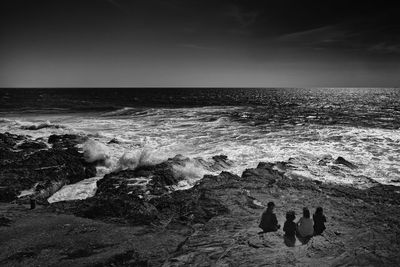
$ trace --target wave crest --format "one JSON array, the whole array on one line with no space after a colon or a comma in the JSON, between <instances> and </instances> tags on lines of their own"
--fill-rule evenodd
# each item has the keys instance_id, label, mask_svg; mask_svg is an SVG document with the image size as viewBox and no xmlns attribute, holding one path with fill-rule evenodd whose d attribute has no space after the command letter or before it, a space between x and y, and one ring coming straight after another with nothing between
<instances>
[{"instance_id":1,"label":"wave crest","mask_svg":"<svg viewBox=\"0 0 400 267\"><path fill-rule=\"evenodd\" d=\"M164 159L158 156L157 157L155 152L154 154L153 152L146 149L141 149L143 150L139 150L131 152L125 152L119 159L117 163L117 165L115 169L117 171L129 169L134 169L141 166L154 165L162 162Z\"/></svg>"},{"instance_id":2,"label":"wave crest","mask_svg":"<svg viewBox=\"0 0 400 267\"><path fill-rule=\"evenodd\" d=\"M36 124L26 125L22 125L20 128L24 130L37 130L45 128L55 128L53 129L65 128L65 126L60 125L56 124L52 124L50 121L46 121Z\"/></svg>"},{"instance_id":3,"label":"wave crest","mask_svg":"<svg viewBox=\"0 0 400 267\"><path fill-rule=\"evenodd\" d=\"M110 151L108 147L102 143L99 142L91 139L90 139L84 143L83 146L84 159L88 162L90 163L97 162L102 163L105 165L111 164L109 163L110 155Z\"/></svg>"}]
</instances>

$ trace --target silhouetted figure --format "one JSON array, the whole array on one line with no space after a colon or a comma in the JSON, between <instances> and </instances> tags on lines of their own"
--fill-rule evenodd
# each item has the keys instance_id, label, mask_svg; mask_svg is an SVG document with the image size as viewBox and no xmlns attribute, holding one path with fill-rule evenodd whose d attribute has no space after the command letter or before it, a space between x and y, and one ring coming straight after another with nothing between
<instances>
[{"instance_id":1,"label":"silhouetted figure","mask_svg":"<svg viewBox=\"0 0 400 267\"><path fill-rule=\"evenodd\" d=\"M323 208L321 207L317 207L315 214L313 215L314 225L314 235L321 235L322 233L326 228L324 223L326 222L326 218L324 214L323 213Z\"/></svg>"},{"instance_id":2,"label":"silhouetted figure","mask_svg":"<svg viewBox=\"0 0 400 267\"><path fill-rule=\"evenodd\" d=\"M30 200L30 209L32 210L36 208L36 199L33 197L31 197Z\"/></svg>"},{"instance_id":3,"label":"silhouetted figure","mask_svg":"<svg viewBox=\"0 0 400 267\"><path fill-rule=\"evenodd\" d=\"M310 213L308 209L307 207L303 208L303 217L301 217L297 223L297 235L300 241L304 244L308 242L311 237L312 237L314 232L313 225L313 221L310 217Z\"/></svg>"},{"instance_id":4,"label":"silhouetted figure","mask_svg":"<svg viewBox=\"0 0 400 267\"><path fill-rule=\"evenodd\" d=\"M266 211L263 212L259 226L263 231L264 232L273 232L277 231L280 227L280 225L278 223L276 216L273 212L275 205L273 202L269 202L267 206L267 207Z\"/></svg>"},{"instance_id":5,"label":"silhouetted figure","mask_svg":"<svg viewBox=\"0 0 400 267\"><path fill-rule=\"evenodd\" d=\"M295 247L296 242L296 238L294 235L293 237L284 235L284 244L289 247Z\"/></svg>"},{"instance_id":6,"label":"silhouetted figure","mask_svg":"<svg viewBox=\"0 0 400 267\"><path fill-rule=\"evenodd\" d=\"M284 224L283 231L285 232L284 239L284 243L289 247L294 247L296 242L296 236L295 238L296 230L296 224L294 223L295 217L295 212L293 211L288 211L286 214L286 220Z\"/></svg>"},{"instance_id":7,"label":"silhouetted figure","mask_svg":"<svg viewBox=\"0 0 400 267\"><path fill-rule=\"evenodd\" d=\"M285 232L285 236L294 237L295 237L296 231L296 224L294 223L295 217L295 212L293 211L288 211L286 214L286 220L284 224L283 231Z\"/></svg>"}]
</instances>

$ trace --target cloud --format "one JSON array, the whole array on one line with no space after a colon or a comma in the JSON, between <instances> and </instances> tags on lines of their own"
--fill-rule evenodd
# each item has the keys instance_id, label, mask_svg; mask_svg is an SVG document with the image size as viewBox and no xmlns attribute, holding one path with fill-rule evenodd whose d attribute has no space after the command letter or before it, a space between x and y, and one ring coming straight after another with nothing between
<instances>
[{"instance_id":1,"label":"cloud","mask_svg":"<svg viewBox=\"0 0 400 267\"><path fill-rule=\"evenodd\" d=\"M400 44L398 43L380 42L381 43L374 44L368 47L368 50L372 52L375 52L385 54L400 54Z\"/></svg>"},{"instance_id":2,"label":"cloud","mask_svg":"<svg viewBox=\"0 0 400 267\"><path fill-rule=\"evenodd\" d=\"M381 54L400 54L400 42L399 38L393 38L394 34L391 29L387 29L383 28L378 25L374 25L365 21L350 22L345 22L338 24L327 25L320 27L281 35L274 39L274 42L292 46L306 47L319 50L327 49L336 50L348 50Z\"/></svg>"}]
</instances>

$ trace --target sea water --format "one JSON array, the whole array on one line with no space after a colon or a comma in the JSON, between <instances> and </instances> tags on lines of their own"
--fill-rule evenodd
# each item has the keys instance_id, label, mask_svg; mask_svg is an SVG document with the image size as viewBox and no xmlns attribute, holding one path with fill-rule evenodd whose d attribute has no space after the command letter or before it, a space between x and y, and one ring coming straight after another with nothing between
<instances>
[{"instance_id":1,"label":"sea water","mask_svg":"<svg viewBox=\"0 0 400 267\"><path fill-rule=\"evenodd\" d=\"M369 185L371 181L386 184L400 185L400 90L395 88L316 88L310 89L288 88L130 88L119 89L111 88L94 88L76 89L0 89L0 132L29 135L35 138L45 138L52 134L76 134L88 137L89 142L80 146L88 161L102 158L107 164L98 168L98 177L117 169L134 168L140 164L155 164L179 154L192 158L201 158L207 161L216 155L226 155L234 164L227 170L239 175L247 168L255 168L259 162L291 161L291 174L311 179L356 185ZM187 188L209 171L195 164L187 164L176 169L188 178L182 186ZM353 170L342 165L321 164L321 159L334 159L340 156L358 166Z\"/></svg>"}]
</instances>

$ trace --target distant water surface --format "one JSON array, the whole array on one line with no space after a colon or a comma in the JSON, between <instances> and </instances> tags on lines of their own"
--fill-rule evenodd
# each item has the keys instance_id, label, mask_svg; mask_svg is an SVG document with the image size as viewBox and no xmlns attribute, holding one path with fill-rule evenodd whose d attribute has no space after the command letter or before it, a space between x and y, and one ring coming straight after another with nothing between
<instances>
[{"instance_id":1,"label":"distant water surface","mask_svg":"<svg viewBox=\"0 0 400 267\"><path fill-rule=\"evenodd\" d=\"M152 88L132 89L92 88L88 89L0 89L0 131L31 135L35 137L46 137L52 134L74 133L88 136L92 139L107 145L112 163L102 171L107 172L118 166L120 157L136 157L145 151L149 160L155 162L178 154L206 159L218 154L225 154L235 162L231 170L239 174L246 168L255 167L259 161L286 161L290 159L295 169L293 173L314 179L359 185L377 181L382 183L400 185L400 90L392 88L299 89L295 88L276 89L202 88ZM334 158L341 156L358 165L356 170L330 164L321 164L321 159ZM188 181L193 182L205 173L194 166L187 166ZM106 144L114 137L119 143Z\"/></svg>"}]
</instances>

